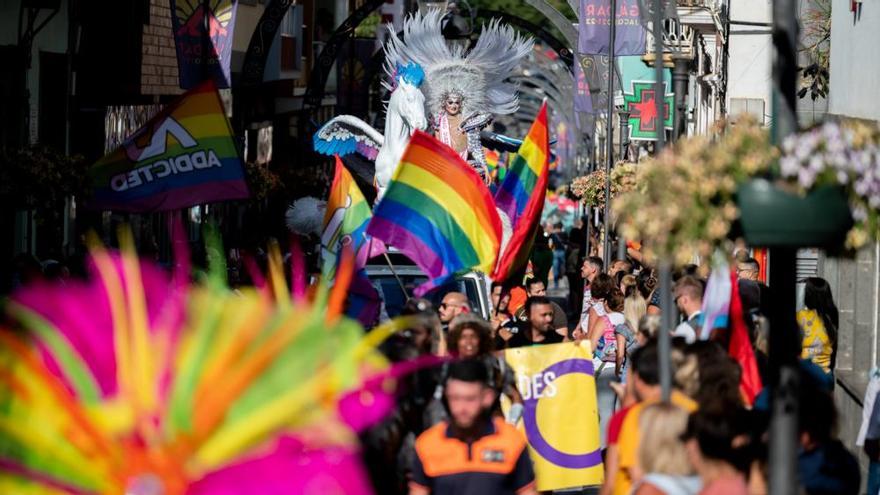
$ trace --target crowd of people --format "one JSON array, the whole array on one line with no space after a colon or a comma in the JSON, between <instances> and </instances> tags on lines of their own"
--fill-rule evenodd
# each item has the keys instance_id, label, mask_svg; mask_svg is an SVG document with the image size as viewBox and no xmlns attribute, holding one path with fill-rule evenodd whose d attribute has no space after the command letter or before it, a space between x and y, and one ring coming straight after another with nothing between
<instances>
[{"instance_id":1,"label":"crowd of people","mask_svg":"<svg viewBox=\"0 0 880 495\"><path fill-rule=\"evenodd\" d=\"M382 493L535 493L531 468L522 460L522 439L509 431L522 415L522 400L512 368L505 362L503 350L526 346L588 341L593 352L605 480L599 491L603 494L768 494L768 458L769 400L766 388L750 405L740 389L741 367L728 353L725 332L712 332L710 339L701 339L704 316L701 311L706 283L698 266L687 266L675 273L672 296L678 313L674 328L662 328L658 272L630 257L614 261L607 269L599 256L582 256L579 246L567 243L554 226L547 236L554 263L547 263L538 271L537 264L522 285L492 284L492 315L486 320L474 314L465 294L450 291L435 310L427 300L411 300L405 313L413 314L426 326L410 330L419 352L455 358L439 370L423 372L412 377L414 384L402 397L401 410L423 409L418 421L405 425L401 415L394 416L378 429L400 436L398 455L374 463L376 479L389 480L387 465L397 466L393 485L380 486ZM796 318L801 325L800 399L799 432L798 483L806 494L858 494L860 474L856 459L836 437L836 412L832 393L838 314L827 282L819 278L806 279L804 303ZM766 315L770 312L769 288L759 281L759 263L740 252L735 267L746 322L764 383L769 383ZM468 461L468 446L486 443L501 445L507 442L516 454L501 472ZM664 330L671 334L673 386L668 403L662 400L657 337ZM557 287L563 278L580 300L572 307L570 298L547 297L547 286ZM580 261L576 278L567 266L572 253ZM400 335L387 346L406 346L407 335ZM499 398L506 397L512 405L502 414ZM387 448L387 435L379 434L377 444ZM566 251L557 255L553 247L567 244ZM430 468L448 459L443 469Z\"/></svg>"},{"instance_id":2,"label":"crowd of people","mask_svg":"<svg viewBox=\"0 0 880 495\"><path fill-rule=\"evenodd\" d=\"M583 234L553 225L537 241L529 275L516 283L494 283L491 288L491 314L485 319L476 313L465 293L447 292L436 306L427 299L409 299L402 313L410 318L408 328L384 343L381 350L394 362L429 356L448 358L441 366L421 370L405 378L396 411L383 423L363 433L364 458L379 493L456 493L536 493L534 474L524 436L515 427L523 415L523 397L502 351L525 346L588 342L593 353L600 437L605 474L600 494L678 495L693 494L763 494L767 492L769 403L767 389L748 405L740 390L741 365L729 355L723 331L702 340L703 300L706 284L699 266L685 266L675 274L671 297L678 312L674 328L662 328L658 273L633 255L604 266L603 259L585 251ZM836 437L836 412L832 392L839 317L828 283L819 277L804 280L803 308L795 315L801 329L800 394L799 425L798 483L806 494L857 494L861 474L855 458ZM740 252L735 264L743 311L763 383L769 383L767 316L770 310L769 288L759 281L760 265ZM41 278L64 282L70 275L67 265L51 260L42 264L25 257L17 262L15 285ZM668 402L662 400L657 336L668 331L672 339L671 361L673 386ZM476 458L471 454L477 444L482 452L497 453L497 459ZM560 287L568 288L568 297L548 297L548 287L558 296ZM880 452L871 436L865 448ZM510 404L502 411L501 398ZM586 415L571 421L589 421Z\"/></svg>"}]
</instances>

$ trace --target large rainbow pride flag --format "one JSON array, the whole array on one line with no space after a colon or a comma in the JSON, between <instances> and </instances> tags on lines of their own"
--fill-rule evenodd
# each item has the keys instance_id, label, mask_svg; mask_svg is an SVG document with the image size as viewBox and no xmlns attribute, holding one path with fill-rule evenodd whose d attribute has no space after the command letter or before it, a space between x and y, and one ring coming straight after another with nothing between
<instances>
[{"instance_id":1,"label":"large rainbow pride flag","mask_svg":"<svg viewBox=\"0 0 880 495\"><path fill-rule=\"evenodd\" d=\"M540 225L541 213L544 205L549 171L549 142L547 120L547 106L545 101L517 153L510 162L505 179L501 183L495 195L495 204L510 219L513 232L510 240L501 254L496 268L492 275L493 280L502 281L526 265L534 240L535 234Z\"/></svg>"},{"instance_id":2,"label":"large rainbow pride flag","mask_svg":"<svg viewBox=\"0 0 880 495\"><path fill-rule=\"evenodd\" d=\"M389 245L397 248L416 263L432 279L416 289L415 294L419 296L449 280L455 274L473 270L489 273L494 269L502 236L501 222L488 189L477 174L455 151L423 132L415 131L382 199L376 206L367 233Z\"/></svg>"},{"instance_id":3,"label":"large rainbow pride flag","mask_svg":"<svg viewBox=\"0 0 880 495\"><path fill-rule=\"evenodd\" d=\"M208 81L188 92L167 107L132 135L118 148L95 163L89 173L94 195L88 204L90 208L132 212L151 212L177 209L205 203L249 197L242 163L232 138L232 132L214 82Z\"/></svg>"}]
</instances>

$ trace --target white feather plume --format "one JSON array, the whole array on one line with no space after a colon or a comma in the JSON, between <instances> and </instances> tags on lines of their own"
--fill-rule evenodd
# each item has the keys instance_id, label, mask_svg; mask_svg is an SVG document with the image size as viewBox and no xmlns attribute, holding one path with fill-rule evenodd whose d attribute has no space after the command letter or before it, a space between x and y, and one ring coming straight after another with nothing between
<instances>
[{"instance_id":1,"label":"white feather plume","mask_svg":"<svg viewBox=\"0 0 880 495\"><path fill-rule=\"evenodd\" d=\"M314 234L320 236L323 228L323 221L326 210L326 202L317 198L308 196L297 200L292 203L285 214L286 225L290 231L300 235Z\"/></svg>"},{"instance_id":2,"label":"white feather plume","mask_svg":"<svg viewBox=\"0 0 880 495\"><path fill-rule=\"evenodd\" d=\"M386 56L385 70L389 79L393 79L397 64L418 63L425 72L425 81L422 88L431 117L440 114L446 94L455 93L462 95L462 113L466 118L478 114L502 115L515 113L518 108L517 86L504 82L520 62L532 49L534 40L520 35L512 28L494 19L484 26L475 46L467 54L459 44L450 49L441 33L441 20L444 13L435 8L424 15L417 13L404 20L403 39L398 38L393 28L389 28L390 36L385 46ZM392 84L386 82L386 87L390 89Z\"/></svg>"}]
</instances>

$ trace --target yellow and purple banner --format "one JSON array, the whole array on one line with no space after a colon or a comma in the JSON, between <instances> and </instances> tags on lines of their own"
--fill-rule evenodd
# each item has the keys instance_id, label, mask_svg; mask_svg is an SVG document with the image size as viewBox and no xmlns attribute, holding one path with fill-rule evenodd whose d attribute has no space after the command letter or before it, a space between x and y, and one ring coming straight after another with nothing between
<instances>
[{"instance_id":1,"label":"yellow and purple banner","mask_svg":"<svg viewBox=\"0 0 880 495\"><path fill-rule=\"evenodd\" d=\"M177 54L180 87L186 89L192 88L206 79L213 79L219 88L228 88L231 84L230 67L237 0L170 0L173 30Z\"/></svg>"},{"instance_id":2,"label":"yellow and purple banner","mask_svg":"<svg viewBox=\"0 0 880 495\"><path fill-rule=\"evenodd\" d=\"M525 431L535 469L538 491L545 491L602 484L604 476L601 452L594 371L589 342L577 343L566 342L558 344L507 349L504 357L515 373L517 386L524 400L524 411L521 425Z\"/></svg>"},{"instance_id":3,"label":"yellow and purple banner","mask_svg":"<svg viewBox=\"0 0 880 495\"><path fill-rule=\"evenodd\" d=\"M89 176L94 193L88 204L90 208L132 212L150 212L172 210L205 203L249 197L242 163L232 138L232 132L215 85L211 80L188 92L167 107L124 141L120 147L102 158L90 169Z\"/></svg>"}]
</instances>

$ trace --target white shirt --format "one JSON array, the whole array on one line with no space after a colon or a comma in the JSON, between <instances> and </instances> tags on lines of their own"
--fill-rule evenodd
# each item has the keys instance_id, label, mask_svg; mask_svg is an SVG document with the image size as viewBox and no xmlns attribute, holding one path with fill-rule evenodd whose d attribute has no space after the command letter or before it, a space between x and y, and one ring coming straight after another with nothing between
<instances>
[{"instance_id":1,"label":"white shirt","mask_svg":"<svg viewBox=\"0 0 880 495\"><path fill-rule=\"evenodd\" d=\"M678 325L672 333L672 337L684 337L687 343L690 344L696 341L697 336L696 331L688 322L693 320L699 316L702 312L698 311L688 317L686 321Z\"/></svg>"},{"instance_id":2,"label":"white shirt","mask_svg":"<svg viewBox=\"0 0 880 495\"><path fill-rule=\"evenodd\" d=\"M584 292L582 303L582 311L580 319L579 325L583 331L587 331L589 327L589 310L592 305L591 289L586 285Z\"/></svg>"}]
</instances>

